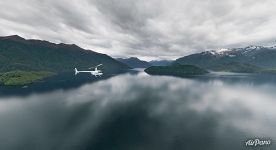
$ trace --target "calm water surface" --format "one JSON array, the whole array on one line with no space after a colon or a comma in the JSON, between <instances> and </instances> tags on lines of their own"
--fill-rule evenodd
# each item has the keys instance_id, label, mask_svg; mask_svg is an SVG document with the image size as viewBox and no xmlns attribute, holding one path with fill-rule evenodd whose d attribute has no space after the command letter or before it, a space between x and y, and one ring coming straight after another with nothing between
<instances>
[{"instance_id":1,"label":"calm water surface","mask_svg":"<svg viewBox=\"0 0 276 150\"><path fill-rule=\"evenodd\" d=\"M276 138L276 76L255 76L243 74L212 74L207 76L192 78L180 78L160 76L150 76L141 72L137 74L123 74L80 84L67 82L55 87L48 86L41 87L35 86L15 89L13 94L2 87L0 97L0 150L7 150L185 150L228 150L251 149L276 149L274 142ZM263 147L245 147L244 141L255 138L272 139L272 145ZM36 88L41 90L20 94L20 90ZM81 81L76 77L72 76L72 80Z\"/></svg>"}]
</instances>

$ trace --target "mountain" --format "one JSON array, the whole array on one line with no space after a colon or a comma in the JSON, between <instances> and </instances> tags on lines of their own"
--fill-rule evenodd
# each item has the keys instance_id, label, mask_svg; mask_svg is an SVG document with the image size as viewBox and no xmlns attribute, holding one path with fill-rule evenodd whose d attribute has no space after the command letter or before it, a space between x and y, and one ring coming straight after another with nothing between
<instances>
[{"instance_id":1,"label":"mountain","mask_svg":"<svg viewBox=\"0 0 276 150\"><path fill-rule=\"evenodd\" d=\"M209 72L201 68L191 65L171 65L169 66L152 66L146 69L145 70L146 73L153 75L163 75L176 76L181 77L197 75L202 75L207 73Z\"/></svg>"},{"instance_id":2,"label":"mountain","mask_svg":"<svg viewBox=\"0 0 276 150\"><path fill-rule=\"evenodd\" d=\"M235 62L250 64L261 67L266 68L276 68L276 47L251 46L247 46L249 47L242 48L224 49L208 51L203 52L186 56L178 59L173 63L185 64L194 65L207 69L213 69L224 64Z\"/></svg>"},{"instance_id":3,"label":"mountain","mask_svg":"<svg viewBox=\"0 0 276 150\"><path fill-rule=\"evenodd\" d=\"M174 61L170 60L155 60L148 62L153 66L168 66L169 65Z\"/></svg>"},{"instance_id":4,"label":"mountain","mask_svg":"<svg viewBox=\"0 0 276 150\"><path fill-rule=\"evenodd\" d=\"M112 58L107 55L88 50L83 49L74 44L70 45L61 43L57 44L46 41L36 40L27 40L19 36L15 35L14 36L0 37L0 72L5 72L17 70L28 71L42 71L59 72L70 71L76 67L79 69L86 69L92 66L102 63L103 65L103 70L114 71L128 69L130 68L128 66Z\"/></svg>"},{"instance_id":5,"label":"mountain","mask_svg":"<svg viewBox=\"0 0 276 150\"><path fill-rule=\"evenodd\" d=\"M250 73L267 74L274 74L276 73L276 69L274 68L264 68L250 64L246 63L234 62L230 63L229 63L221 65L215 68L212 69L215 71L226 72L243 73Z\"/></svg>"},{"instance_id":6,"label":"mountain","mask_svg":"<svg viewBox=\"0 0 276 150\"><path fill-rule=\"evenodd\" d=\"M131 67L132 68L146 68L152 65L148 62L144 61L143 61L135 57L130 57L132 58L127 58L125 59L121 58L117 58L117 60Z\"/></svg>"},{"instance_id":7,"label":"mountain","mask_svg":"<svg viewBox=\"0 0 276 150\"><path fill-rule=\"evenodd\" d=\"M236 62L231 62L233 63L229 63L221 65L213 69L215 71L231 72L240 73L258 73L262 72L263 69L262 68L251 64Z\"/></svg>"}]
</instances>

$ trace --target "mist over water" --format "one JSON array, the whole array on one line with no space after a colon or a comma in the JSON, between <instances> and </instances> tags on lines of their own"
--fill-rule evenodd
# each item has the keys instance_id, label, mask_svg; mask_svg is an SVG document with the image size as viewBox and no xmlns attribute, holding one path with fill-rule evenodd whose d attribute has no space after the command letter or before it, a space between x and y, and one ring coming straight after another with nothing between
<instances>
[{"instance_id":1,"label":"mist over water","mask_svg":"<svg viewBox=\"0 0 276 150\"><path fill-rule=\"evenodd\" d=\"M138 74L125 74L113 77L93 83L89 83L74 89L64 90L60 89L46 93L35 93L23 96L0 97L0 149L7 150L92 150L177 150L185 149L203 150L229 150L248 149L244 143L249 138L263 138L276 139L276 108L276 85L268 82L253 82L240 78L235 82L226 78L218 79L189 79L159 76L150 76L140 73ZM275 149L275 143L267 147L261 147L261 149Z\"/></svg>"}]
</instances>

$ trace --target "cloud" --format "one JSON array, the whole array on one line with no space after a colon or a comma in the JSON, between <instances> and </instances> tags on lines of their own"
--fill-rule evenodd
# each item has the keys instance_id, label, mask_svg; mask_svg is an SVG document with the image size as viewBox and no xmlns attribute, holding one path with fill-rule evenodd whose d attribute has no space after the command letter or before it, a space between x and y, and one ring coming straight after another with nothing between
<instances>
[{"instance_id":1,"label":"cloud","mask_svg":"<svg viewBox=\"0 0 276 150\"><path fill-rule=\"evenodd\" d=\"M18 34L27 38L37 38L56 42L75 43L85 48L108 54L114 57L126 57L135 56L147 59L172 59L196 52L202 51L208 49L214 49L228 47L240 47L252 44L271 45L275 44L276 34L275 28L276 24L275 8L276 4L275 0L266 0L262 1L252 0L226 0L222 1L210 0L135 0L85 0L81 1L73 0L69 2L64 0L57 1L51 0L42 0L38 1L30 0L2 0L0 3L1 7L0 14L0 35Z\"/></svg>"}]
</instances>

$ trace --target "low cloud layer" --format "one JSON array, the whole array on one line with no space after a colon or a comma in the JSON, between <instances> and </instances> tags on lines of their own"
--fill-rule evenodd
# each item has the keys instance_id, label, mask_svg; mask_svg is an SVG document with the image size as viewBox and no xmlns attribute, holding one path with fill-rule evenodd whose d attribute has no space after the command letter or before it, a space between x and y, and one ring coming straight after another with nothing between
<instances>
[{"instance_id":1,"label":"low cloud layer","mask_svg":"<svg viewBox=\"0 0 276 150\"><path fill-rule=\"evenodd\" d=\"M240 47L250 45L276 45L276 32L275 28L276 24L276 0L265 0L261 1L255 0L204 0L127 0L85 0L81 1L73 0L69 2L65 0L41 0L37 1L33 0L0 0L0 35L4 36L13 34L17 34L26 38L35 38L47 40L54 42L74 43L91 50L108 54L114 57L127 57L134 56L149 60L152 59L172 59L196 52L202 51L208 49L214 49L232 47Z\"/></svg>"}]
</instances>

